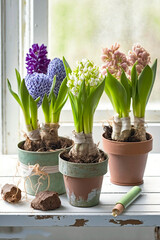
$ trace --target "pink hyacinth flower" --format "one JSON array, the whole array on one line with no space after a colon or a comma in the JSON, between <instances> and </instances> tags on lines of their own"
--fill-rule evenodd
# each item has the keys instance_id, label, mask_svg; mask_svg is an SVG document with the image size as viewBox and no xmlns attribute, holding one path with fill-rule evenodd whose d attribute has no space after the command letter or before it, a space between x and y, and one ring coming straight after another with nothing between
<instances>
[{"instance_id":1,"label":"pink hyacinth flower","mask_svg":"<svg viewBox=\"0 0 160 240\"><path fill-rule=\"evenodd\" d=\"M112 45L110 49L106 48L103 48L103 55L101 57L102 61L106 63L103 65L102 66L102 74L105 75L107 74L107 71L104 71L105 68L107 70L117 78L120 79L120 77L122 73L122 68L126 73L128 72L130 63L127 58L125 54L119 51L120 44L116 43L113 45Z\"/></svg>"},{"instance_id":2,"label":"pink hyacinth flower","mask_svg":"<svg viewBox=\"0 0 160 240\"><path fill-rule=\"evenodd\" d=\"M132 48L132 51L129 51L128 54L128 61L129 61L131 66L133 66L136 61L137 61L137 63L136 67L138 75L140 74L146 65L150 63L151 60L150 55L140 44L134 44Z\"/></svg>"}]
</instances>

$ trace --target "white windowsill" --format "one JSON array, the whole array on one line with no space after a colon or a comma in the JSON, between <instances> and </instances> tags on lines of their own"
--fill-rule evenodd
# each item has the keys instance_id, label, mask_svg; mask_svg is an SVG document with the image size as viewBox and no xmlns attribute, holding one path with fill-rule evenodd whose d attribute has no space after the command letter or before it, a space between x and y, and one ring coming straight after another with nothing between
<instances>
[{"instance_id":1,"label":"white windowsill","mask_svg":"<svg viewBox=\"0 0 160 240\"><path fill-rule=\"evenodd\" d=\"M144 184L141 185L142 191L142 196L137 199L130 207L128 207L124 213L115 219L111 216L111 211L116 201L118 201L125 193L129 191L131 187L125 186L118 186L110 183L108 172L104 177L101 196L99 205L91 208L81 208L73 207L69 204L65 194L61 195L60 198L62 203L62 207L56 210L47 212L43 211L34 210L30 207L30 203L34 197L28 195L27 201L25 198L25 194L23 192L23 200L18 204L9 204L4 201L1 202L0 207L0 225L3 226L61 226L59 227L75 226L78 222L77 220L84 220L84 225L82 221L82 226L106 226L119 227L121 224L120 219L126 227L131 226L129 227L157 226L157 224L160 220L160 210L159 199L160 195L159 186L160 177L159 170L160 165L159 158L159 154L149 154L144 179ZM17 156L5 155L1 155L1 161L5 161L6 166L13 164L10 174L7 167L6 170L6 174L15 175L16 161ZM19 181L19 177L9 177L2 175L4 177L0 176L0 185L2 186L7 183L15 183ZM127 223L131 219L139 222L138 226L133 223ZM18 186L22 189L22 185Z\"/></svg>"}]
</instances>

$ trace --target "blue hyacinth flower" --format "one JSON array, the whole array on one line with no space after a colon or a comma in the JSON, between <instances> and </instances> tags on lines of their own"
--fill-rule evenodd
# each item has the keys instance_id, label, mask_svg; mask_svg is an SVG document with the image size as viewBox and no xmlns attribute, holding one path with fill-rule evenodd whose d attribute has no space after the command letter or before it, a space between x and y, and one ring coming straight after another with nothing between
<instances>
[{"instance_id":1,"label":"blue hyacinth flower","mask_svg":"<svg viewBox=\"0 0 160 240\"><path fill-rule=\"evenodd\" d=\"M25 78L25 83L30 95L32 96L34 100L40 97L40 101L39 101L37 106L39 107L42 103L45 92L48 96L49 94L53 79L51 82L48 76L46 74L34 72L33 74L28 74Z\"/></svg>"},{"instance_id":2,"label":"blue hyacinth flower","mask_svg":"<svg viewBox=\"0 0 160 240\"><path fill-rule=\"evenodd\" d=\"M57 98L59 90L59 89L62 82L66 76L66 74L64 66L63 61L58 58L55 58L51 61L50 62L48 66L48 69L47 74L52 84L54 76L56 75L56 83L54 89L54 93Z\"/></svg>"}]
</instances>

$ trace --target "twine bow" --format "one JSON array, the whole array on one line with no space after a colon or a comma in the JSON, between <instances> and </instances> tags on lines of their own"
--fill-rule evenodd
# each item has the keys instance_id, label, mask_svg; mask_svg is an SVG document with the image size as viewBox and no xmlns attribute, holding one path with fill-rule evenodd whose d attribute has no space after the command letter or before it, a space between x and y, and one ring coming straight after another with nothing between
<instances>
[{"instance_id":1,"label":"twine bow","mask_svg":"<svg viewBox=\"0 0 160 240\"><path fill-rule=\"evenodd\" d=\"M41 184L42 185L44 184L40 181L42 180L46 180L48 177L48 183L47 188L43 191L47 191L49 189L50 183L50 177L48 173L47 173L43 170L44 168L43 166L40 170L40 166L38 163L34 165L29 165L29 169L30 168L32 169L32 173L29 178L29 176L26 177L25 182L28 178L29 180L30 181L32 190L34 191L33 185L31 181L30 177L37 175L39 176L37 184L35 185L36 189L35 194L36 195Z\"/></svg>"},{"instance_id":2,"label":"twine bow","mask_svg":"<svg viewBox=\"0 0 160 240\"><path fill-rule=\"evenodd\" d=\"M26 193L26 181L29 180L30 182L31 187L32 189L35 193L35 195L36 195L41 184L42 186L43 184L44 183L40 180L44 180L43 181L47 179L48 179L48 184L45 190L43 191L47 191L49 189L50 185L50 178L49 173L45 171L45 169L47 166L42 167L37 163L34 165L26 165L19 162L18 161L18 166L22 165L20 166L26 171L24 175L25 178L24 183L24 188ZM35 186L33 186L31 179L32 176L39 176L38 180Z\"/></svg>"}]
</instances>

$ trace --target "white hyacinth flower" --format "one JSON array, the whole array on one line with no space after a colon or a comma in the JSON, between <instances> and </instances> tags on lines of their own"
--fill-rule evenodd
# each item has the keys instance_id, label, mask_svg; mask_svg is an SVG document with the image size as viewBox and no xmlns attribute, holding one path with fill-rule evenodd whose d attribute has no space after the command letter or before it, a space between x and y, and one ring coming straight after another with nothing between
<instances>
[{"instance_id":1,"label":"white hyacinth flower","mask_svg":"<svg viewBox=\"0 0 160 240\"><path fill-rule=\"evenodd\" d=\"M83 72L87 72L88 70L86 66L85 66L83 70Z\"/></svg>"},{"instance_id":2,"label":"white hyacinth flower","mask_svg":"<svg viewBox=\"0 0 160 240\"><path fill-rule=\"evenodd\" d=\"M88 60L85 58L86 59L82 59L82 61L81 61L84 66L86 64Z\"/></svg>"},{"instance_id":3,"label":"white hyacinth flower","mask_svg":"<svg viewBox=\"0 0 160 240\"><path fill-rule=\"evenodd\" d=\"M80 75L79 79L83 81L85 78L84 74L80 74ZM79 81L78 80L78 82L79 82Z\"/></svg>"},{"instance_id":4,"label":"white hyacinth flower","mask_svg":"<svg viewBox=\"0 0 160 240\"><path fill-rule=\"evenodd\" d=\"M103 81L104 77L100 72L100 71L99 67L95 66L93 62L85 58L80 62L77 61L76 63L77 65L75 70L70 74L69 73L67 85L70 89L73 94L76 95L79 91L79 89L83 81L85 81L85 85L87 86L89 85L92 87L96 87L99 83Z\"/></svg>"}]
</instances>

